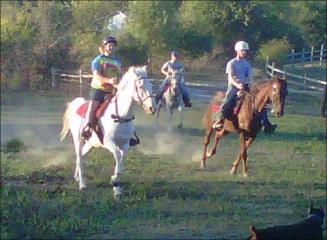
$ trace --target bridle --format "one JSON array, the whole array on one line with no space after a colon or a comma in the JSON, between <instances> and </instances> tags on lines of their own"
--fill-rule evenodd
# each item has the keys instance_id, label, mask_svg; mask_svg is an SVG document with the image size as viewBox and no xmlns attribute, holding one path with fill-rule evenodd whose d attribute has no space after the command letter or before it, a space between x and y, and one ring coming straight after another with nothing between
<instances>
[{"instance_id":1,"label":"bridle","mask_svg":"<svg viewBox=\"0 0 327 240\"><path fill-rule=\"evenodd\" d=\"M135 116L133 116L130 118L123 118L119 116L118 111L118 96L116 96L115 103L115 110L116 114L112 114L111 117L113 120L114 118L114 122L122 123L129 122L135 119ZM156 96L152 95L149 95L142 99L139 91L141 87L138 87L136 84L135 89L135 91L137 95L137 100L135 99L140 105L144 106L144 100L145 102L148 98L152 98ZM138 78L137 81L140 80L141 80L146 78L142 76Z\"/></svg>"},{"instance_id":2,"label":"bridle","mask_svg":"<svg viewBox=\"0 0 327 240\"><path fill-rule=\"evenodd\" d=\"M153 94L151 94L142 99L139 90L140 92L141 87L140 87L136 85L135 89L136 91L137 96L137 100L136 100L140 105L144 106L144 102L149 98L153 98L156 96ZM142 76L140 76L137 80L137 81L146 79L146 77Z\"/></svg>"}]
</instances>

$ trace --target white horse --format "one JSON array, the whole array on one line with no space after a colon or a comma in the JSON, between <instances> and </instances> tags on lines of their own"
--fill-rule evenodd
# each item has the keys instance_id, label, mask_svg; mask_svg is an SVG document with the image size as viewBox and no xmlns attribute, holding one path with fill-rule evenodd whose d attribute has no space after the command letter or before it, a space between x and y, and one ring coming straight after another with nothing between
<instances>
[{"instance_id":1,"label":"white horse","mask_svg":"<svg viewBox=\"0 0 327 240\"><path fill-rule=\"evenodd\" d=\"M164 102L166 106L166 110L168 118L167 121L167 128L170 132L172 130L173 118L172 120L173 111L176 107L178 109L179 113L179 123L177 126L182 129L183 123L183 109L184 107L182 99L181 82L185 81L184 80L182 75L182 77L178 77L178 75L184 70L182 69L177 71L173 71L171 76L169 77L168 81L170 82L167 90L163 95L163 99L159 100L159 102L157 106L155 124L155 128L158 129L158 124L159 120L160 110Z\"/></svg>"},{"instance_id":2,"label":"white horse","mask_svg":"<svg viewBox=\"0 0 327 240\"><path fill-rule=\"evenodd\" d=\"M86 188L86 185L83 171L84 157L90 151L92 147L102 147L113 153L116 163L114 173L111 178L113 185L114 196L122 195L122 189L120 185L120 176L123 172L123 158L130 146L129 144L130 140L133 136L134 130L134 124L132 120L134 119L134 103L141 104L147 114L154 114L155 110L155 104L152 95L152 85L147 78L147 73L145 65L144 67L130 67L128 71L123 76L117 88L116 96L114 97L102 116L98 121L103 133L103 145L100 141L96 133L92 132L92 136L86 141L82 140L81 133L84 123L84 118L77 114L77 109L87 101L83 98L79 97L68 103L67 108L63 117L63 127L60 134L63 141L70 129L74 142L76 155L76 167L74 177L79 184L79 190Z\"/></svg>"}]
</instances>

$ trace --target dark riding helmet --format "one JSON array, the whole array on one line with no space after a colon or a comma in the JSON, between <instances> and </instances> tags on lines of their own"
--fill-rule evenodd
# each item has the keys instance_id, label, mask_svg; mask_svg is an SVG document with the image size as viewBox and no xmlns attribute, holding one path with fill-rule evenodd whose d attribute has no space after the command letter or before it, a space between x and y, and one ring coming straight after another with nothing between
<instances>
[{"instance_id":1,"label":"dark riding helmet","mask_svg":"<svg viewBox=\"0 0 327 240\"><path fill-rule=\"evenodd\" d=\"M179 52L178 52L174 50L174 51L171 52L171 56L172 55L176 57L179 57Z\"/></svg>"},{"instance_id":2,"label":"dark riding helmet","mask_svg":"<svg viewBox=\"0 0 327 240\"><path fill-rule=\"evenodd\" d=\"M115 43L113 44L117 45L117 41L114 37L110 36L106 37L103 39L103 45L105 45L109 43Z\"/></svg>"}]
</instances>

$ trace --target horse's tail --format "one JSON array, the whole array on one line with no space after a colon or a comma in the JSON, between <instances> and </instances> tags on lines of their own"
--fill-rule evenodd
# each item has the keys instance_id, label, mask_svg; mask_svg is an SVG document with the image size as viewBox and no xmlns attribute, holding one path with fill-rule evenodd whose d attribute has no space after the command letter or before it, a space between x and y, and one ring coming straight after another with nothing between
<instances>
[{"instance_id":1,"label":"horse's tail","mask_svg":"<svg viewBox=\"0 0 327 240\"><path fill-rule=\"evenodd\" d=\"M67 104L67 107L62 119L63 126L61 131L60 134L60 140L63 141L67 135L70 129L69 126L69 118L74 109L77 110L77 107L82 105L81 104L86 101L85 100L85 99L80 97L73 100L73 101Z\"/></svg>"},{"instance_id":2,"label":"horse's tail","mask_svg":"<svg viewBox=\"0 0 327 240\"><path fill-rule=\"evenodd\" d=\"M205 113L202 119L202 122L205 128L208 128L211 124L212 126L212 106L211 108L212 103L209 103L209 104Z\"/></svg>"}]
</instances>

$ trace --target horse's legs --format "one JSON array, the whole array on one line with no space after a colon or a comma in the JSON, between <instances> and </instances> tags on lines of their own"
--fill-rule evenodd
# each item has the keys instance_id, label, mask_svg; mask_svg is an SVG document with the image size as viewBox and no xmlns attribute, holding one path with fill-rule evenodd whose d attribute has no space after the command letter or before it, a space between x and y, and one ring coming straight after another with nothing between
<instances>
[{"instance_id":1,"label":"horse's legs","mask_svg":"<svg viewBox=\"0 0 327 240\"><path fill-rule=\"evenodd\" d=\"M157 130L159 126L159 117L162 104L162 100L159 100L159 102L157 106L156 115L155 120L154 118L155 123L154 126L155 124L155 129Z\"/></svg>"},{"instance_id":2,"label":"horse's legs","mask_svg":"<svg viewBox=\"0 0 327 240\"><path fill-rule=\"evenodd\" d=\"M178 126L178 128L182 128L183 126L183 106L181 105L179 105L178 108L180 120Z\"/></svg>"},{"instance_id":3,"label":"horse's legs","mask_svg":"<svg viewBox=\"0 0 327 240\"><path fill-rule=\"evenodd\" d=\"M248 177L248 173L247 160L247 150L253 142L255 139L255 137L249 137L246 141L245 155L244 155L245 157L243 159L243 175L244 177Z\"/></svg>"},{"instance_id":4,"label":"horse's legs","mask_svg":"<svg viewBox=\"0 0 327 240\"><path fill-rule=\"evenodd\" d=\"M233 164L233 166L231 170L231 174L236 174L236 171L240 160L243 159L243 175L244 177L248 177L248 173L247 160L247 150L253 142L255 139L255 137L249 137L246 141L243 133L241 133L240 136L240 151L236 159Z\"/></svg>"},{"instance_id":5,"label":"horse's legs","mask_svg":"<svg viewBox=\"0 0 327 240\"><path fill-rule=\"evenodd\" d=\"M207 131L206 132L204 138L203 146L202 157L201 164L201 168L205 168L206 166L207 149L208 144L210 143L210 140L213 130L212 126L205 130Z\"/></svg>"},{"instance_id":6,"label":"horse's legs","mask_svg":"<svg viewBox=\"0 0 327 240\"><path fill-rule=\"evenodd\" d=\"M226 132L217 131L215 137L215 142L213 147L207 156L209 158L216 154L216 151L220 138L221 140L222 136L226 135Z\"/></svg>"},{"instance_id":7,"label":"horse's legs","mask_svg":"<svg viewBox=\"0 0 327 240\"><path fill-rule=\"evenodd\" d=\"M231 169L230 173L232 174L236 174L237 169L239 162L242 157L243 160L246 154L246 146L244 134L242 131L239 135L240 136L239 140L240 138L240 148L239 153L236 159L233 163L232 169Z\"/></svg>"},{"instance_id":8,"label":"horse's legs","mask_svg":"<svg viewBox=\"0 0 327 240\"><path fill-rule=\"evenodd\" d=\"M86 185L83 172L84 172L84 158L86 154L90 151L91 147L89 144L84 143L80 141L79 136L74 135L74 141L76 157L76 166L74 175L74 179L79 183L79 189L81 190L84 188L86 188Z\"/></svg>"},{"instance_id":9,"label":"horse's legs","mask_svg":"<svg viewBox=\"0 0 327 240\"><path fill-rule=\"evenodd\" d=\"M166 110L168 119L166 120L168 120L167 123L167 129L168 131L172 131L172 116L173 112L172 108L167 105L169 104L166 104Z\"/></svg>"}]
</instances>

